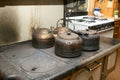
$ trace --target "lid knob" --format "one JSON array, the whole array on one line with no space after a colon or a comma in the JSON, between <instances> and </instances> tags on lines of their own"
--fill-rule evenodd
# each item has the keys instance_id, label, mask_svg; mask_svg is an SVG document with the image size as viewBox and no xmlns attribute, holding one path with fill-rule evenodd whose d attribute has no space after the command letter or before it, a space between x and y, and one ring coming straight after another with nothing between
<instances>
[{"instance_id":1,"label":"lid knob","mask_svg":"<svg viewBox=\"0 0 120 80\"><path fill-rule=\"evenodd\" d=\"M89 31L89 29L86 29L86 31Z\"/></svg>"},{"instance_id":2,"label":"lid knob","mask_svg":"<svg viewBox=\"0 0 120 80\"><path fill-rule=\"evenodd\" d=\"M71 35L71 34L70 30L68 33L67 31L67 35Z\"/></svg>"},{"instance_id":3,"label":"lid knob","mask_svg":"<svg viewBox=\"0 0 120 80\"><path fill-rule=\"evenodd\" d=\"M82 35L87 36L88 36L88 33L85 33Z\"/></svg>"}]
</instances>

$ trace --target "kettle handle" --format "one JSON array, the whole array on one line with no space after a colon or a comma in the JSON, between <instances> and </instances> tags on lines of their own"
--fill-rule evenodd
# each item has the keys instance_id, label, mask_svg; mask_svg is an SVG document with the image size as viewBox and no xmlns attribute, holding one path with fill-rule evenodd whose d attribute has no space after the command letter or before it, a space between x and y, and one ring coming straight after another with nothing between
<instances>
[{"instance_id":1,"label":"kettle handle","mask_svg":"<svg viewBox=\"0 0 120 80\"><path fill-rule=\"evenodd\" d=\"M75 25L69 18L68 22L70 22L73 26L72 32L73 31L75 31ZM68 27L69 29L69 26Z\"/></svg>"},{"instance_id":2,"label":"kettle handle","mask_svg":"<svg viewBox=\"0 0 120 80\"><path fill-rule=\"evenodd\" d=\"M56 24L56 29L60 24L62 27L66 27L62 24L64 23L58 23L62 20L64 19L59 19ZM75 26L71 20L72 19L67 19L66 21L67 23L70 22L73 26L73 30L72 28L73 32L75 30ZM68 23L67 26L69 29Z\"/></svg>"},{"instance_id":3,"label":"kettle handle","mask_svg":"<svg viewBox=\"0 0 120 80\"><path fill-rule=\"evenodd\" d=\"M50 26L50 31L53 33L55 29L53 26Z\"/></svg>"},{"instance_id":4,"label":"kettle handle","mask_svg":"<svg viewBox=\"0 0 120 80\"><path fill-rule=\"evenodd\" d=\"M33 27L31 29L33 34L34 31L35 32L36 29Z\"/></svg>"},{"instance_id":5,"label":"kettle handle","mask_svg":"<svg viewBox=\"0 0 120 80\"><path fill-rule=\"evenodd\" d=\"M63 28L63 23L58 23L63 19L59 19L56 24L56 29L60 24Z\"/></svg>"}]
</instances>

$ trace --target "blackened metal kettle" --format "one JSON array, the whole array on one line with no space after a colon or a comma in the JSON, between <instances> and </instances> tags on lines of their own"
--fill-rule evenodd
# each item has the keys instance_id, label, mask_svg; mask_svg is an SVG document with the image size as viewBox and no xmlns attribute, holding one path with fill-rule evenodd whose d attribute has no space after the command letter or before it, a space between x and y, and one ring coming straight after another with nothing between
<instances>
[{"instance_id":1,"label":"blackened metal kettle","mask_svg":"<svg viewBox=\"0 0 120 80\"><path fill-rule=\"evenodd\" d=\"M70 58L77 57L81 55L82 40L77 34L70 32L66 32L58 34L57 38L56 36L55 47L55 54L61 57Z\"/></svg>"}]
</instances>

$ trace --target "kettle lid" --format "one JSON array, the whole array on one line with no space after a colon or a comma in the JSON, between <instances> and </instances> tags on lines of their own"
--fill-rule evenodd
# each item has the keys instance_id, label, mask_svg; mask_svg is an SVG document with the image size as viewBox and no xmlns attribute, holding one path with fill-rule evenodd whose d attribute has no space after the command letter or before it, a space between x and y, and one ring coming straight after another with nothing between
<instances>
[{"instance_id":1,"label":"kettle lid","mask_svg":"<svg viewBox=\"0 0 120 80\"><path fill-rule=\"evenodd\" d=\"M58 34L59 38L67 40L70 40L79 39L79 36L76 34L72 32L68 32L64 33Z\"/></svg>"},{"instance_id":2,"label":"kettle lid","mask_svg":"<svg viewBox=\"0 0 120 80\"><path fill-rule=\"evenodd\" d=\"M65 32L69 32L71 30L69 28L65 27L57 27L58 34L59 32L60 34Z\"/></svg>"},{"instance_id":3,"label":"kettle lid","mask_svg":"<svg viewBox=\"0 0 120 80\"><path fill-rule=\"evenodd\" d=\"M42 28L38 29L39 33L42 34L46 34L50 32L51 31L47 28Z\"/></svg>"}]
</instances>

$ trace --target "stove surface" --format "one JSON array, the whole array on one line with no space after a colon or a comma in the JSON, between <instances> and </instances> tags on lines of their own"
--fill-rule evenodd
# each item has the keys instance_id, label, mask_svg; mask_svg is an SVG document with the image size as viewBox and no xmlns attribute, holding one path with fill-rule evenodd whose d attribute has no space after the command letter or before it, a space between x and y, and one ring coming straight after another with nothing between
<instances>
[{"instance_id":1,"label":"stove surface","mask_svg":"<svg viewBox=\"0 0 120 80\"><path fill-rule=\"evenodd\" d=\"M88 26L93 26L107 23L111 22L115 22L114 21L113 19L104 18L91 16L78 16L74 17L69 17L69 19L71 19L73 23L74 24L78 24ZM83 20L84 21L79 21L79 20Z\"/></svg>"},{"instance_id":2,"label":"stove surface","mask_svg":"<svg viewBox=\"0 0 120 80\"><path fill-rule=\"evenodd\" d=\"M114 19L106 18L91 16L86 16L88 15L84 16L78 16L66 18L72 22L68 22L68 27L72 30L76 30L74 31L81 30L91 29L99 31L100 29L100 31L103 30L110 28L113 28L114 23Z\"/></svg>"},{"instance_id":3,"label":"stove surface","mask_svg":"<svg viewBox=\"0 0 120 80\"><path fill-rule=\"evenodd\" d=\"M31 79L36 79L40 77L41 77L41 79L39 80L42 80L42 77L43 77L44 80L44 77L42 76L48 76L46 75L48 74L52 74L56 73L55 70L56 72L58 68L58 71L60 67L67 65L68 64L63 63L65 62L60 61L55 58L51 56L46 54L38 49L33 48L31 45L26 44L25 43L23 47L23 45L19 45L15 47L9 48L8 49L4 51L3 56L7 57L5 58L7 59L11 62L10 63L14 64L17 68L18 69L24 73L25 75Z\"/></svg>"},{"instance_id":4,"label":"stove surface","mask_svg":"<svg viewBox=\"0 0 120 80\"><path fill-rule=\"evenodd\" d=\"M5 50L4 51L0 53L0 71L5 73L4 74L7 76L16 76L20 78L19 80L54 80L59 80L57 79L53 79L55 78L62 75L62 77L66 77L63 75L70 75L69 72L71 73L72 72L76 69L78 70L78 66L80 68L89 63L95 61L100 58L109 54L115 50L120 46L120 41L114 40L116 39L101 37L100 40L100 49L96 51L82 51L82 55L80 57L72 58L64 58L56 56L54 52L54 47L46 49L37 49L33 48L31 43L30 42L28 43L20 44L12 46L5 48Z\"/></svg>"}]
</instances>

